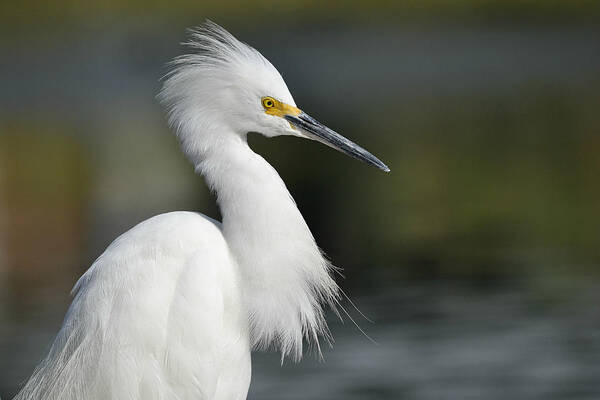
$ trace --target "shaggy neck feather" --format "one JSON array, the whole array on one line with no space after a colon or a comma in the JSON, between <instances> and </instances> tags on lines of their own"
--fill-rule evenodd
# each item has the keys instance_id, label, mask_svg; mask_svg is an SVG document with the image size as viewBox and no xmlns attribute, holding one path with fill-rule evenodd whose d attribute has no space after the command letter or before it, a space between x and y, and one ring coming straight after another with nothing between
<instances>
[{"instance_id":1,"label":"shaggy neck feather","mask_svg":"<svg viewBox=\"0 0 600 400\"><path fill-rule=\"evenodd\" d=\"M245 137L231 136L230 143L213 151L208 151L197 165L197 170L204 175L210 187L216 192L219 206L223 217L222 225L223 233L240 268L242 291L248 311L251 334L255 348L278 347L284 356L289 355L294 359L301 358L303 336L318 346L318 334L328 335L322 308L322 303L334 304L337 300L338 288L331 276L331 265L323 256L289 192L278 174L262 157L251 150Z\"/></svg>"}]
</instances>

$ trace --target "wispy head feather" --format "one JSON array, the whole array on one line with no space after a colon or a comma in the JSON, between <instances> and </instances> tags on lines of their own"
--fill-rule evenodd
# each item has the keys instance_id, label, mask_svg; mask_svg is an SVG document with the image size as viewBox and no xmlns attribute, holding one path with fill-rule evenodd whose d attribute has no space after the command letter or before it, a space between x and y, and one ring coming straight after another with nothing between
<instances>
[{"instance_id":1,"label":"wispy head feather","mask_svg":"<svg viewBox=\"0 0 600 400\"><path fill-rule=\"evenodd\" d=\"M276 97L291 105L295 104L283 79L275 67L255 49L237 39L223 28L211 21L207 21L197 28L190 30L189 39L183 43L191 52L176 58L170 63L171 71L165 75L164 85L158 97L160 101L167 109L170 126L175 130L187 155L196 163L219 136L209 137L213 133L218 133L227 129L243 134L261 127L252 124L253 118L249 113L257 111L260 106L260 97L267 95ZM231 112L243 118L230 118Z\"/></svg>"}]
</instances>

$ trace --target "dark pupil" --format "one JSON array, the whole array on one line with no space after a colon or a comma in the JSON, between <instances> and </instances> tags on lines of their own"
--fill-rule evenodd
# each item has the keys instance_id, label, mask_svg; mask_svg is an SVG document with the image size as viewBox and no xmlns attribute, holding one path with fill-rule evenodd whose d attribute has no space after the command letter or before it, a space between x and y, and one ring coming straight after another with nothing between
<instances>
[{"instance_id":1,"label":"dark pupil","mask_svg":"<svg viewBox=\"0 0 600 400\"><path fill-rule=\"evenodd\" d=\"M268 100L266 104L267 104L268 107L271 107L273 104L273 102L269 100Z\"/></svg>"}]
</instances>

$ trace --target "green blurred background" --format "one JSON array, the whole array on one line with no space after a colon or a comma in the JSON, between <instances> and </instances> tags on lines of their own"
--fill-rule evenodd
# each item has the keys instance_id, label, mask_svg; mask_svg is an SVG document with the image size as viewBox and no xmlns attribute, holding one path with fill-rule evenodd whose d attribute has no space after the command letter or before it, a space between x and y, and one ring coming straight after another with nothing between
<instances>
[{"instance_id":1,"label":"green blurred background","mask_svg":"<svg viewBox=\"0 0 600 400\"><path fill-rule=\"evenodd\" d=\"M250 399L482 399L600 399L600 86L600 4L596 1L473 0L377 1L236 1L102 1L0 2L0 396L10 399L48 348L70 300L67 293L79 276L116 236L142 220L161 212L190 209L218 218L215 201L180 152L155 99L167 61L181 52L186 29L210 18L261 51L281 72L300 107L380 157L393 171L386 175L318 144L291 138L265 139L253 133L249 141L282 175L319 243L347 277L339 283L375 321L374 325L352 313L379 345L367 341L349 324L331 323L339 344L326 354L327 363L319 364L311 357L299 365L279 367L276 355L257 355Z\"/></svg>"}]
</instances>

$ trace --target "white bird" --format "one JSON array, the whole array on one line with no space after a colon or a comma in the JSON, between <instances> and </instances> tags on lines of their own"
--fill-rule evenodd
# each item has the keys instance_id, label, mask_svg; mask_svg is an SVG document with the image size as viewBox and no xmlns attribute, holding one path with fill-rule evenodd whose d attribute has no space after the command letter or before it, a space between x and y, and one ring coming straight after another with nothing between
<instances>
[{"instance_id":1,"label":"white bird","mask_svg":"<svg viewBox=\"0 0 600 400\"><path fill-rule=\"evenodd\" d=\"M79 279L73 290L74 298L52 347L18 395L17 400L46 399L242 400L247 396L251 375L251 349L274 348L295 360L301 359L303 339L318 346L318 336L329 337L322 306L336 305L340 292L332 276L332 265L325 259L281 178L265 160L250 149L246 139L248 131L259 132L268 137L287 135L316 140L388 172L387 166L359 146L326 127L298 109L281 75L258 51L239 41L215 23L207 22L191 34L192 53L175 59L158 98L168 109L169 122L179 139L184 152L217 196L222 216L222 224L196 212L173 212L152 217L118 237Z\"/></svg>"}]
</instances>

